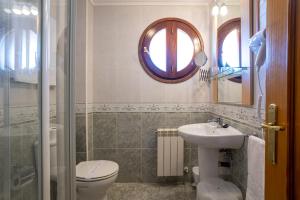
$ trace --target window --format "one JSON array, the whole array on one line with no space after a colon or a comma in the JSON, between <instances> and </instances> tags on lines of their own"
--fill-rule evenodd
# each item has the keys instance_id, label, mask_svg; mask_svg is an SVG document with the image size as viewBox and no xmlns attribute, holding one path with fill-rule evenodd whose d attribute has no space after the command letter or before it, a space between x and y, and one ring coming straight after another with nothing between
<instances>
[{"instance_id":1,"label":"window","mask_svg":"<svg viewBox=\"0 0 300 200\"><path fill-rule=\"evenodd\" d=\"M232 68L237 68L241 66L241 35L240 31L241 23L240 18L236 18L226 22L221 26L218 29L218 66L221 71L225 68L231 67Z\"/></svg>"},{"instance_id":2,"label":"window","mask_svg":"<svg viewBox=\"0 0 300 200\"><path fill-rule=\"evenodd\" d=\"M37 34L32 30L13 30L9 32L4 36L0 42L0 69L8 68L11 70L31 70L36 68L37 43Z\"/></svg>"},{"instance_id":3,"label":"window","mask_svg":"<svg viewBox=\"0 0 300 200\"><path fill-rule=\"evenodd\" d=\"M161 82L170 83L177 83L182 82L192 77L196 73L199 68L194 64L194 55L199 52L204 51L203 42L200 34L194 26L184 20L175 18L165 18L157 21L151 24L144 32L141 37L139 45L139 59L145 71L153 78Z\"/></svg>"}]
</instances>

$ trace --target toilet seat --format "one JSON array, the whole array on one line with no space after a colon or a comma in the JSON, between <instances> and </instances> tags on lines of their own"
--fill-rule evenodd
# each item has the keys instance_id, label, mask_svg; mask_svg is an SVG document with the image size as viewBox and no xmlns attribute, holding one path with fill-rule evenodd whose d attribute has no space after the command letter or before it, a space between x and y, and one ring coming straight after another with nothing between
<instances>
[{"instance_id":1,"label":"toilet seat","mask_svg":"<svg viewBox=\"0 0 300 200\"><path fill-rule=\"evenodd\" d=\"M116 163L112 161L102 160L97 160L95 161L88 161L80 162L76 167L76 181L81 182L93 182L98 181L105 180L117 175L119 170L119 165Z\"/></svg>"}]
</instances>

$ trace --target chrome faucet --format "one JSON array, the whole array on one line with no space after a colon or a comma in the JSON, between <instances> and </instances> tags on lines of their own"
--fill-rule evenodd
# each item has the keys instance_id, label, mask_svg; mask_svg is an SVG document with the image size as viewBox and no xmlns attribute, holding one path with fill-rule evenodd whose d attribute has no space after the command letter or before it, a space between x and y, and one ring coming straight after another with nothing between
<instances>
[{"instance_id":1,"label":"chrome faucet","mask_svg":"<svg viewBox=\"0 0 300 200\"><path fill-rule=\"evenodd\" d=\"M219 117L220 118L214 118L210 120L207 121L210 122L214 122L218 123L219 127L223 127L224 123L223 125L223 119Z\"/></svg>"}]
</instances>

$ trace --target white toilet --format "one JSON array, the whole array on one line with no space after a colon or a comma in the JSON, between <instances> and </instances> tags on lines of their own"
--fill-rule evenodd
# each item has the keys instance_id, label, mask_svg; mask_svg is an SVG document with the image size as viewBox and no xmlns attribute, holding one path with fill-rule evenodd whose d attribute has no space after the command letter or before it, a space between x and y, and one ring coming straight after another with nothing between
<instances>
[{"instance_id":1,"label":"white toilet","mask_svg":"<svg viewBox=\"0 0 300 200\"><path fill-rule=\"evenodd\" d=\"M88 161L80 162L76 167L76 180L77 200L107 200L106 194L108 189L115 181L117 179L119 168L118 164L112 161L100 160L95 161ZM51 181L57 181L57 145L56 141L57 133L56 128L51 128L50 131L50 173Z\"/></svg>"},{"instance_id":2,"label":"white toilet","mask_svg":"<svg viewBox=\"0 0 300 200\"><path fill-rule=\"evenodd\" d=\"M79 163L76 167L76 178L77 200L107 200L107 191L112 184L116 181L118 174L119 168L118 164L112 161L100 160L94 161L86 161Z\"/></svg>"}]
</instances>

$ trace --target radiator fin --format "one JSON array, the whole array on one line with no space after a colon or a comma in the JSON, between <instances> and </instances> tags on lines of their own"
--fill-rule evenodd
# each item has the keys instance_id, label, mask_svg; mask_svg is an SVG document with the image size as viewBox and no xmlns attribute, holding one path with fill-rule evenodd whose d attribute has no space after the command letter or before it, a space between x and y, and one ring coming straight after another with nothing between
<instances>
[{"instance_id":1,"label":"radiator fin","mask_svg":"<svg viewBox=\"0 0 300 200\"><path fill-rule=\"evenodd\" d=\"M184 154L184 142L181 136L178 135L178 133L177 129L158 129L157 132L157 176L183 176Z\"/></svg>"}]
</instances>

